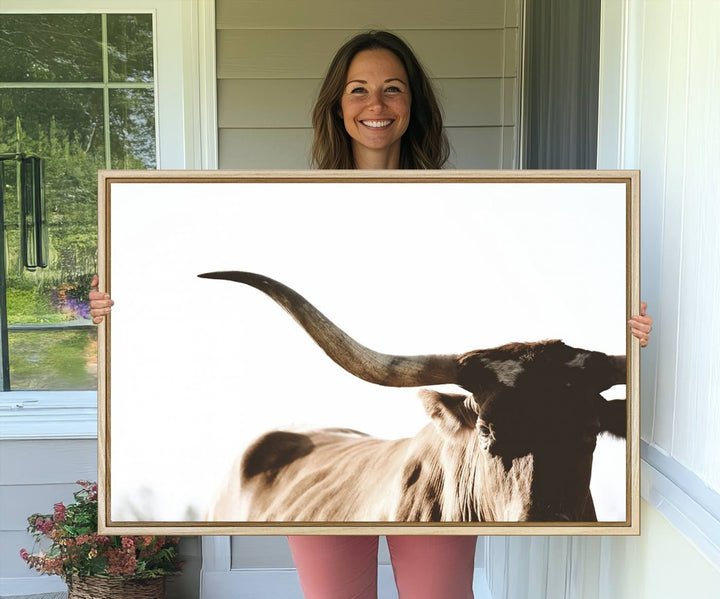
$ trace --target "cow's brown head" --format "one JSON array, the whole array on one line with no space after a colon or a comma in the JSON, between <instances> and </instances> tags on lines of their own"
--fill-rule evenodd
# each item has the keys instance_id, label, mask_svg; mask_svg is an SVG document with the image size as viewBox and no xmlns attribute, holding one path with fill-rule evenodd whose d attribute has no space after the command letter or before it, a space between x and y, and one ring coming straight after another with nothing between
<instances>
[{"instance_id":1,"label":"cow's brown head","mask_svg":"<svg viewBox=\"0 0 720 599\"><path fill-rule=\"evenodd\" d=\"M423 391L424 404L451 451L453 444L464 460L470 455L477 462L468 466L482 469L482 475L465 482L470 486L481 484L482 488L471 488L475 502L470 519L490 520L565 521L593 521L595 514L589 491L592 457L598 433L606 431L618 436L626 436L626 408L624 400L606 401L599 393L613 385L625 383L625 358L570 347L559 341L508 344L497 348L473 351L459 355L399 356L378 353L358 343L330 321L304 298L283 284L258 274L233 271L200 274L204 278L226 279L248 284L266 293L287 311L334 361L351 373L369 382L389 386L407 387L454 383L468 391L470 395L443 394L433 391Z\"/></svg>"},{"instance_id":2,"label":"cow's brown head","mask_svg":"<svg viewBox=\"0 0 720 599\"><path fill-rule=\"evenodd\" d=\"M474 489L474 509L481 520L574 521L594 521L595 515L589 488L593 454L598 433L605 432L624 437L626 429L626 404L624 400L606 401L599 392L625 382L625 358L570 347L557 340L532 343L514 343L491 349L473 351L457 357L459 367L457 383L472 394L463 396L424 391L423 398L426 409L449 443L472 444L483 470L482 489Z\"/></svg>"}]
</instances>

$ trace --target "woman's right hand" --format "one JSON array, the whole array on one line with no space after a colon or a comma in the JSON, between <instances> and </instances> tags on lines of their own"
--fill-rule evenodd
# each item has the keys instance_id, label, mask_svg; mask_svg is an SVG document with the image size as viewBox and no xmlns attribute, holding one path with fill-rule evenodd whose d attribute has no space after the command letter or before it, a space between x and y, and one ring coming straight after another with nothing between
<instances>
[{"instance_id":1,"label":"woman's right hand","mask_svg":"<svg viewBox=\"0 0 720 599\"><path fill-rule=\"evenodd\" d=\"M103 320L105 315L110 313L111 307L114 303L108 293L102 292L96 289L92 289L89 294L90 306L90 313L93 323L100 324ZM99 277L95 274L91 283L91 287L97 288L99 281Z\"/></svg>"}]
</instances>

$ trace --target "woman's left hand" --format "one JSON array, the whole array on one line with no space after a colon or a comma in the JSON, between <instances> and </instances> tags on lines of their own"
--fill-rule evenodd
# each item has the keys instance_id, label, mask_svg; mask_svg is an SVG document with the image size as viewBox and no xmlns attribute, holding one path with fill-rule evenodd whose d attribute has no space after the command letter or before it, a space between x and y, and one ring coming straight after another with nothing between
<instances>
[{"instance_id":1,"label":"woman's left hand","mask_svg":"<svg viewBox=\"0 0 720 599\"><path fill-rule=\"evenodd\" d=\"M642 347L646 347L648 343L653 321L652 317L646 314L646 310L647 306L646 302L641 302L639 315L635 315L628 321L628 325L630 328L633 335L639 339L640 345Z\"/></svg>"}]
</instances>

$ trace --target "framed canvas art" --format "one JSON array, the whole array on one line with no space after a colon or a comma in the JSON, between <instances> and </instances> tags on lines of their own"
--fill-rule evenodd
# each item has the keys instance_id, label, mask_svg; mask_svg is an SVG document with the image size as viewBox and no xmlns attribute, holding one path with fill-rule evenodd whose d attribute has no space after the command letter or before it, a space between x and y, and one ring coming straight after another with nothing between
<instances>
[{"instance_id":1,"label":"framed canvas art","mask_svg":"<svg viewBox=\"0 0 720 599\"><path fill-rule=\"evenodd\" d=\"M639 344L627 331L626 320L639 309L639 173L635 171L320 171L314 172L100 171L100 289L109 291L116 305L100 327L99 440L100 528L111 534L639 534Z\"/></svg>"}]
</instances>

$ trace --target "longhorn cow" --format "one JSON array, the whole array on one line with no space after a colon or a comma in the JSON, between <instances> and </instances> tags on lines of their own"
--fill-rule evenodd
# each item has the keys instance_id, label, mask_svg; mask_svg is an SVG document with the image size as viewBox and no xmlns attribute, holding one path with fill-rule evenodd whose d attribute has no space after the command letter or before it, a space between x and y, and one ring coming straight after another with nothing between
<instances>
[{"instance_id":1,"label":"longhorn cow","mask_svg":"<svg viewBox=\"0 0 720 599\"><path fill-rule=\"evenodd\" d=\"M321 521L325 522L396 521L510 522L597 521L589 486L597 435L605 431L622 438L626 433L626 400L606 401L599 393L626 380L626 358L570 347L558 340L511 344L454 355L399 356L376 353L355 341L294 290L267 277L248 272L228 271L198 275L204 278L234 280L264 292L287 311L337 364L357 377L379 385L409 387L453 383L465 390L466 394L450 394L424 389L419 393L431 421L415 437L385 441L352 430L326 429L303 433L276 430L262 435L243 453L207 518L215 521Z\"/></svg>"}]
</instances>

